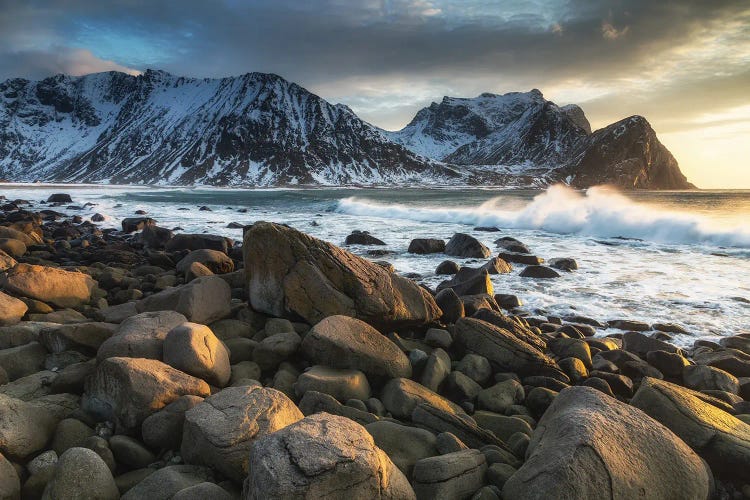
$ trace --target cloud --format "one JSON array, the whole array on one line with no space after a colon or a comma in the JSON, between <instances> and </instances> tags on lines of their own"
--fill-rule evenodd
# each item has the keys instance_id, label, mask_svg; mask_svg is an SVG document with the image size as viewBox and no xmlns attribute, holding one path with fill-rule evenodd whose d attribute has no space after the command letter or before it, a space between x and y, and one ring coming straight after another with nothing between
<instances>
[{"instance_id":1,"label":"cloud","mask_svg":"<svg viewBox=\"0 0 750 500\"><path fill-rule=\"evenodd\" d=\"M616 40L626 35L631 27L625 26L624 28L620 29L615 28L611 23L607 22L603 22L601 28L602 35L604 39L611 40Z\"/></svg>"},{"instance_id":2,"label":"cloud","mask_svg":"<svg viewBox=\"0 0 750 500\"><path fill-rule=\"evenodd\" d=\"M54 74L62 73L77 76L98 72L113 71L119 71L134 75L140 74L138 70L121 65L109 60L104 60L96 57L89 49L62 47L52 47L48 50L41 51L35 50L0 53L0 77L8 78L20 76L35 79L39 79Z\"/></svg>"}]
</instances>

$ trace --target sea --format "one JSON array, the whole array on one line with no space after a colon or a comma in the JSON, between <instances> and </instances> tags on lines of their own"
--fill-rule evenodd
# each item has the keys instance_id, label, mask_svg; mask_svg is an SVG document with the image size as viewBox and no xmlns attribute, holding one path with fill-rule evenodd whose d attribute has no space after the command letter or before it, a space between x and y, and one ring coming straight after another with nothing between
<instances>
[{"instance_id":1,"label":"sea","mask_svg":"<svg viewBox=\"0 0 750 500\"><path fill-rule=\"evenodd\" d=\"M98 212L107 218L102 226L119 228L121 220L143 209L162 226L188 232L221 234L241 241L243 230L226 227L231 223L248 224L261 220L280 222L340 246L353 230L367 231L388 244L384 247L348 246L348 250L369 259L389 261L400 274L418 273L417 280L433 288L446 277L433 274L438 263L449 258L463 265L480 266L478 259L456 259L442 254L416 255L406 252L412 238L449 238L457 232L471 234L494 251L498 249L495 240L506 235L520 240L541 258L573 257L580 269L546 280L519 277L524 265L514 264L514 272L491 277L496 293L517 294L529 315L584 316L603 321L626 319L655 323L678 323L690 333L673 335L675 343L689 348L697 338L712 339L750 332L750 190L647 191L621 192L603 186L580 191L557 185L544 190L507 190L476 187L456 188L292 188L266 189L158 187L97 185L1 184L0 193L9 200L22 199L31 201L36 209L48 208L41 203L52 193L69 193L75 202L69 206L54 207L58 211L87 218ZM387 249L392 254L371 257L368 250ZM498 228L496 232L476 231L477 226ZM599 334L618 332L610 328Z\"/></svg>"}]
</instances>

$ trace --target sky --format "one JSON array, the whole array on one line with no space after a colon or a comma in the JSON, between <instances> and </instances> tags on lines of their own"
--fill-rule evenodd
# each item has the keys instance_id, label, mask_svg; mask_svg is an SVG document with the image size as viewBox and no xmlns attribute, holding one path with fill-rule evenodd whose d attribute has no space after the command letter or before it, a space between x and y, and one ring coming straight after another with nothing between
<instances>
[{"instance_id":1,"label":"sky","mask_svg":"<svg viewBox=\"0 0 750 500\"><path fill-rule=\"evenodd\" d=\"M335 103L345 103L367 121L391 131L405 126L419 109L447 95L461 97L539 89L556 104L576 103L582 107L595 129L636 113L647 118L690 180L702 188L750 188L750 0L263 0L149 0L62 0L58 1L0 0L0 81L15 77L37 79L58 73L77 75L112 70L137 74L149 67L184 76L219 77L256 71L276 73Z\"/></svg>"}]
</instances>

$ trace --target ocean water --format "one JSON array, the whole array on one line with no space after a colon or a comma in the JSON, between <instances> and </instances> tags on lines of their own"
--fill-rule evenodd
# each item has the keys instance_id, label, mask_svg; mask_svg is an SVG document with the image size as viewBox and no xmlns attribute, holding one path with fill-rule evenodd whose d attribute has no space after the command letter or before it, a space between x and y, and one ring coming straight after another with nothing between
<instances>
[{"instance_id":1,"label":"ocean water","mask_svg":"<svg viewBox=\"0 0 750 500\"><path fill-rule=\"evenodd\" d=\"M496 293L513 293L520 297L526 310L535 315L584 315L600 320L625 319L682 324L691 334L675 336L676 343L688 346L698 337L711 339L750 331L750 191L640 192L623 194L606 188L593 188L583 192L557 186L544 191L481 189L358 189L352 188L244 190L240 189L98 186L0 185L0 193L10 199L44 200L53 192L71 193L75 205L94 204L81 210L62 207L55 210L86 217L98 212L108 217L103 226L119 227L120 220L143 208L163 227L179 227L188 232L208 232L240 239L243 230L226 228L229 222L248 224L258 220L281 222L340 246L352 229L366 230L387 243L387 247L348 247L353 252L366 257L367 250L384 248L395 253L372 259L390 261L400 273L419 273L423 283L434 287L445 277L435 276L433 271L446 255L409 255L406 250L412 238L449 238L458 231L471 234L494 250L494 239L509 235L526 243L536 255L545 258L574 257L580 269L554 280L535 280L518 276L524 266L515 264L513 273L492 277ZM474 232L476 226L496 226L500 232ZM462 264L477 266L480 260L454 259ZM208 206L212 211L199 211L199 206Z\"/></svg>"}]
</instances>

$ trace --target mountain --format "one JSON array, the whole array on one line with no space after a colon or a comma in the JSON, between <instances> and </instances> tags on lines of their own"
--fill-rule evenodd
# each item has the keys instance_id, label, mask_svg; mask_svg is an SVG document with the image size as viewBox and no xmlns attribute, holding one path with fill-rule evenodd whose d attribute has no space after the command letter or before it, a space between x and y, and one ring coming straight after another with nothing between
<instances>
[{"instance_id":1,"label":"mountain","mask_svg":"<svg viewBox=\"0 0 750 500\"><path fill-rule=\"evenodd\" d=\"M421 110L403 130L390 133L367 123L346 106L333 104L274 74L253 73L220 79L199 79L174 76L162 71L148 70L138 77L112 71L78 77L59 75L39 81L13 79L0 83L0 178L15 181L105 182L130 184L219 185L242 186L376 184L422 185L467 184L541 187L560 181L579 187L609 182L627 188L669 189L690 187L669 151L661 145L645 119L634 116L593 133L582 109L575 105L557 107L537 90L502 95L488 94L466 99L448 97Z\"/></svg>"},{"instance_id":2,"label":"mountain","mask_svg":"<svg viewBox=\"0 0 750 500\"><path fill-rule=\"evenodd\" d=\"M380 130L358 118L347 106L331 104L299 86L273 74L252 73L237 77L217 79L180 78L161 71L148 70L140 77L114 72L75 77L60 75L36 82L16 78L0 84L0 177L8 179L83 182L242 185L327 184L417 182L450 182L459 175L447 166L426 160L386 138Z\"/></svg>"},{"instance_id":3,"label":"mountain","mask_svg":"<svg viewBox=\"0 0 750 500\"><path fill-rule=\"evenodd\" d=\"M505 183L517 185L543 185L562 181L578 187L607 183L630 189L688 189L693 187L681 172L674 157L658 140L654 131L643 117L633 116L592 133L590 125L582 109L575 105L559 106L545 99L538 89L525 93L517 92L500 95L486 93L474 98L444 97L442 101L421 109L404 129L386 134L394 141L427 158L472 168L477 180L503 179Z\"/></svg>"}]
</instances>

